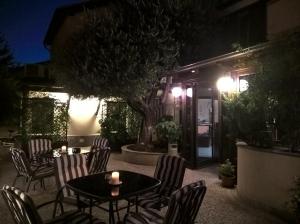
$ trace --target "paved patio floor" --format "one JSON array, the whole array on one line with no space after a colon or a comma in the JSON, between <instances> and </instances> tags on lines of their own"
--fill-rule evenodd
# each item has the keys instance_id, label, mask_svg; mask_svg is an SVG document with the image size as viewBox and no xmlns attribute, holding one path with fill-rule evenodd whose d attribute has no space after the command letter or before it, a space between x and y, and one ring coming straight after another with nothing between
<instances>
[{"instance_id":1,"label":"paved patio floor","mask_svg":"<svg viewBox=\"0 0 300 224\"><path fill-rule=\"evenodd\" d=\"M196 170L187 169L184 180L184 185L201 179L205 179L208 189L206 195L197 217L196 223L209 224L280 224L285 222L266 212L252 207L238 198L236 189L225 189L220 186L220 181L217 176L217 165L212 166ZM108 170L115 169L120 169L138 172L152 176L154 172L155 167L130 164L122 161L120 154L113 153L111 157L108 166ZM0 187L4 184L11 184L15 176L16 172L8 154L8 149L0 149ZM55 181L53 177L46 180L46 192L38 187L35 191L31 190L29 193L33 198L36 204L38 204L54 198L56 193ZM0 223L7 224L13 223L8 210L1 196L0 203ZM40 213L44 219L50 218L53 209L52 205L46 209L41 209ZM93 210L93 214L103 219L108 223L107 218L107 214L100 209ZM21 177L15 186L20 187L24 187L24 183ZM121 212L121 216L125 215Z\"/></svg>"}]
</instances>

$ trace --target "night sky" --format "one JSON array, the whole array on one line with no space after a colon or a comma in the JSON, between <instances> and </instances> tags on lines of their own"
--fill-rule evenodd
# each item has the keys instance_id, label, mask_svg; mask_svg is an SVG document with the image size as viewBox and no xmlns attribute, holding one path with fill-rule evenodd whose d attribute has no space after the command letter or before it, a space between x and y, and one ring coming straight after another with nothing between
<instances>
[{"instance_id":1,"label":"night sky","mask_svg":"<svg viewBox=\"0 0 300 224\"><path fill-rule=\"evenodd\" d=\"M53 14L55 9L61 6L80 2L80 0L0 0L0 30L4 35L12 51L16 62L21 63L33 63L48 60L49 58L48 50L43 45L43 41Z\"/></svg>"}]
</instances>

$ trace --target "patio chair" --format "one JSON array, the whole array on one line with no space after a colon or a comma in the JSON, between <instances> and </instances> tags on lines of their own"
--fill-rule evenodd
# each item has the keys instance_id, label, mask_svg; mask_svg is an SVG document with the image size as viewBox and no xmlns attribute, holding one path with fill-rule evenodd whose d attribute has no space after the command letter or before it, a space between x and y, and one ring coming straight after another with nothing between
<instances>
[{"instance_id":1,"label":"patio chair","mask_svg":"<svg viewBox=\"0 0 300 224\"><path fill-rule=\"evenodd\" d=\"M17 171L17 174L13 182L13 186L15 186L16 182L19 177L24 177L26 181L25 191L28 192L31 182L36 180L40 180L41 184L41 185L45 190L44 178L53 176L54 175L54 171L53 167L49 166L31 166L28 160L24 151L20 149L15 148L11 148L10 150L12 158L13 163Z\"/></svg>"},{"instance_id":2,"label":"patio chair","mask_svg":"<svg viewBox=\"0 0 300 224\"><path fill-rule=\"evenodd\" d=\"M161 155L158 159L154 175L154 177L161 181L161 185L157 188L149 192L138 197L138 200L136 206L141 206L141 207L146 208L154 208L159 209L163 207L167 206L169 198L173 192L181 187L182 185L186 167L185 159L179 157L167 155ZM129 201L129 205L135 200L131 199ZM130 207L128 206L128 212ZM137 211L138 207L136 207Z\"/></svg>"},{"instance_id":3,"label":"patio chair","mask_svg":"<svg viewBox=\"0 0 300 224\"><path fill-rule=\"evenodd\" d=\"M49 157L44 157L43 155L47 154L52 152L52 141L51 139L41 138L38 138L34 139L30 139L28 143L28 146L29 158L32 165L36 165L38 166L42 164L48 164L53 161L50 160Z\"/></svg>"},{"instance_id":4,"label":"patio chair","mask_svg":"<svg viewBox=\"0 0 300 224\"><path fill-rule=\"evenodd\" d=\"M92 152L91 150L88 156L88 161L89 174L93 174L101 172L106 171L107 164L109 159L111 150L108 148L104 149L94 148ZM100 150L95 150L98 149Z\"/></svg>"},{"instance_id":5,"label":"patio chair","mask_svg":"<svg viewBox=\"0 0 300 224\"><path fill-rule=\"evenodd\" d=\"M124 224L163 224L193 224L197 215L201 205L206 192L205 182L202 180L185 186L173 193L170 198L167 211L165 216L161 215L160 211L153 209L146 209L138 213L128 213L124 218Z\"/></svg>"},{"instance_id":6,"label":"patio chair","mask_svg":"<svg viewBox=\"0 0 300 224\"><path fill-rule=\"evenodd\" d=\"M70 211L66 213L51 220L43 221L41 217L38 212L38 209L42 207L51 203L52 202L48 202L36 207L31 197L22 191L16 188L5 185L2 189L2 195L11 213L12 217L17 224L34 223L34 224L53 223L59 224L68 223L80 223L84 224L87 223L100 224L104 224L100 220L90 215L77 210L78 211Z\"/></svg>"},{"instance_id":7,"label":"patio chair","mask_svg":"<svg viewBox=\"0 0 300 224\"><path fill-rule=\"evenodd\" d=\"M93 141L92 145L91 150L93 150L93 148L105 148L109 147L109 144L108 139L99 135L100 136L95 137L95 139Z\"/></svg>"},{"instance_id":8,"label":"patio chair","mask_svg":"<svg viewBox=\"0 0 300 224\"><path fill-rule=\"evenodd\" d=\"M74 192L71 190L65 187L65 184L70 180L79 177L88 175L88 170L86 164L86 156L82 154L75 154L71 155L63 155L60 157L55 158L54 163L56 181L58 190L57 201L59 202L63 202L68 204L77 205L77 199ZM57 204L56 202L53 216L56 214Z\"/></svg>"}]
</instances>

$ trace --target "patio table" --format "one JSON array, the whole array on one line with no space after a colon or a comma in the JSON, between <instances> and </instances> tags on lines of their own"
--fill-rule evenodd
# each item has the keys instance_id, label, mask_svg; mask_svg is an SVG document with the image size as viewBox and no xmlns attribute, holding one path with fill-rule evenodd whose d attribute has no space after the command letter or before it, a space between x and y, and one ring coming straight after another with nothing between
<instances>
[{"instance_id":1,"label":"patio table","mask_svg":"<svg viewBox=\"0 0 300 224\"><path fill-rule=\"evenodd\" d=\"M114 224L115 222L114 216L113 203L121 199L125 199L136 196L136 200L139 195L152 190L160 185L160 180L141 174L129 171L119 170L120 180L122 183L115 185L109 184L109 176L111 176L112 171L104 172L92 175L85 176L73 179L67 182L66 186L77 194L78 205L79 203L79 195L89 199L104 202L109 202L109 223Z\"/></svg>"}]
</instances>

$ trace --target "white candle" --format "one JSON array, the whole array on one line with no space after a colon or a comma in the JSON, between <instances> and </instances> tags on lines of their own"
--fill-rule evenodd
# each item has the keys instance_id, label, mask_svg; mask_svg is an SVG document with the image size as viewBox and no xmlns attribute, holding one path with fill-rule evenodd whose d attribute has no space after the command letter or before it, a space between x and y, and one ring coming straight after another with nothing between
<instances>
[{"instance_id":1,"label":"white candle","mask_svg":"<svg viewBox=\"0 0 300 224\"><path fill-rule=\"evenodd\" d=\"M111 180L112 184L119 184L119 172L112 172Z\"/></svg>"},{"instance_id":2,"label":"white candle","mask_svg":"<svg viewBox=\"0 0 300 224\"><path fill-rule=\"evenodd\" d=\"M64 153L65 153L67 148L64 144L61 148L63 154Z\"/></svg>"},{"instance_id":3,"label":"white candle","mask_svg":"<svg viewBox=\"0 0 300 224\"><path fill-rule=\"evenodd\" d=\"M68 148L68 155L72 155L73 153L73 148Z\"/></svg>"}]
</instances>

